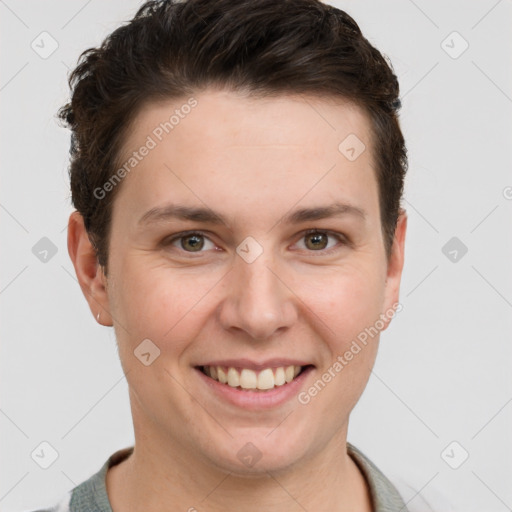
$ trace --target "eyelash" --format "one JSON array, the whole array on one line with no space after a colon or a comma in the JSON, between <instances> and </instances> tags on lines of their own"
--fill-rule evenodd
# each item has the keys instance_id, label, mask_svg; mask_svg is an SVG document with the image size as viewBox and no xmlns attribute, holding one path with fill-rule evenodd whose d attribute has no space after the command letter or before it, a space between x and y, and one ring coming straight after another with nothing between
<instances>
[{"instance_id":1,"label":"eyelash","mask_svg":"<svg viewBox=\"0 0 512 512\"><path fill-rule=\"evenodd\" d=\"M307 234L323 234L338 239L339 244L329 249L311 250L305 250L311 254L318 253L321 255L328 255L340 249L344 246L350 245L350 241L343 235L329 230L323 230L316 228L312 228L301 233L301 241ZM171 236L171 238L167 238L163 240L161 245L164 247L170 246L174 242L191 235L199 235L204 237L211 241L205 232L199 231L184 231ZM186 251L179 248L180 251L191 255L204 253L206 251Z\"/></svg>"}]
</instances>

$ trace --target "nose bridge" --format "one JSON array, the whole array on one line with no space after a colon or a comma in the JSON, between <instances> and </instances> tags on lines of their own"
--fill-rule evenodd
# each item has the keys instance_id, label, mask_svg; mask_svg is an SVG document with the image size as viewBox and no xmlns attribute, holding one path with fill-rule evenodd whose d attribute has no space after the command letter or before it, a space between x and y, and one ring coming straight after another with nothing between
<instances>
[{"instance_id":1,"label":"nose bridge","mask_svg":"<svg viewBox=\"0 0 512 512\"><path fill-rule=\"evenodd\" d=\"M291 326L296 319L296 314L292 299L293 295L283 283L272 254L265 251L252 261L237 255L233 269L228 275L227 293L221 311L221 318L224 328L229 329L237 328L243 330L253 338L258 339L268 338L278 329Z\"/></svg>"}]
</instances>

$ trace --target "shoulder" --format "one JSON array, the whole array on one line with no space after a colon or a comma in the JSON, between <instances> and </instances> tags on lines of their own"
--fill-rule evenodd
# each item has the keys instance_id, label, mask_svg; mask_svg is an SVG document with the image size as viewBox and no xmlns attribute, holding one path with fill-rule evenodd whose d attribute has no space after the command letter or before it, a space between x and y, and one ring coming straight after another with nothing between
<instances>
[{"instance_id":1,"label":"shoulder","mask_svg":"<svg viewBox=\"0 0 512 512\"><path fill-rule=\"evenodd\" d=\"M67 491L61 498L58 503L48 508L45 508L32 511L30 512L70 512L70 504L72 495L72 491Z\"/></svg>"},{"instance_id":2,"label":"shoulder","mask_svg":"<svg viewBox=\"0 0 512 512\"><path fill-rule=\"evenodd\" d=\"M425 486L425 482L410 476L406 479L392 475L390 478L394 485L406 501L409 512L458 512L454 505L450 501L448 497L432 482Z\"/></svg>"},{"instance_id":3,"label":"shoulder","mask_svg":"<svg viewBox=\"0 0 512 512\"><path fill-rule=\"evenodd\" d=\"M133 445L132 447L124 448L113 453L103 464L99 470L87 479L66 493L57 504L48 508L39 509L31 512L90 512L94 510L96 512L112 512L106 489L106 474L109 468L127 458L133 451Z\"/></svg>"},{"instance_id":4,"label":"shoulder","mask_svg":"<svg viewBox=\"0 0 512 512\"><path fill-rule=\"evenodd\" d=\"M399 510L403 512L458 512L443 493L439 491L434 482L425 485L424 476L421 472L415 471L411 468L406 469L407 479L393 475L386 476L368 456L351 444L347 442L347 450L359 467L367 480L376 511Z\"/></svg>"},{"instance_id":5,"label":"shoulder","mask_svg":"<svg viewBox=\"0 0 512 512\"><path fill-rule=\"evenodd\" d=\"M359 468L367 483L371 496L373 507L376 512L410 512L407 507L401 495L393 484L374 463L370 458L352 444L347 442L347 451Z\"/></svg>"}]
</instances>

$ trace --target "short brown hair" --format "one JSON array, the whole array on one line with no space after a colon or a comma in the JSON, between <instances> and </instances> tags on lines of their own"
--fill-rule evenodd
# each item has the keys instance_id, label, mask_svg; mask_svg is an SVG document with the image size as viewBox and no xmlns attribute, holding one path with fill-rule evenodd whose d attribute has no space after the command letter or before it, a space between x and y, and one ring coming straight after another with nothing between
<instances>
[{"instance_id":1,"label":"short brown hair","mask_svg":"<svg viewBox=\"0 0 512 512\"><path fill-rule=\"evenodd\" d=\"M388 60L364 38L355 21L345 12L316 0L166 0L145 2L139 9L133 19L110 34L98 48L89 48L80 55L77 66L69 77L71 101L59 109L58 116L71 129L70 164L69 172L73 206L82 215L86 229L99 261L107 274L112 205L120 186L115 187L102 199L97 198L93 191L108 181L119 165L119 153L133 120L144 104L152 100L175 99L194 94L211 86L236 91L245 91L257 96L284 94L308 94L320 97L342 97L363 108L371 120L372 145L379 189L379 203L386 254L389 258L400 208L407 163L407 152L398 119L400 106L398 81Z\"/></svg>"}]
</instances>

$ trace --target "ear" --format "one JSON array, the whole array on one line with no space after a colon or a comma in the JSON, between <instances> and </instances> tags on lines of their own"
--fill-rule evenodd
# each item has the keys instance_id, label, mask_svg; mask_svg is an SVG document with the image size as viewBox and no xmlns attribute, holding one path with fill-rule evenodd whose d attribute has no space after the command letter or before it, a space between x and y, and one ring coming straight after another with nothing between
<instances>
[{"instance_id":1,"label":"ear","mask_svg":"<svg viewBox=\"0 0 512 512\"><path fill-rule=\"evenodd\" d=\"M405 240L407 224L407 214L405 210L400 208L391 252L387 266L385 289L384 309L383 314L387 319L383 330L387 328L394 314L390 315L392 311L400 311L402 306L398 306L399 300L399 292L404 261Z\"/></svg>"},{"instance_id":2,"label":"ear","mask_svg":"<svg viewBox=\"0 0 512 512\"><path fill-rule=\"evenodd\" d=\"M85 227L82 215L78 211L74 211L70 216L68 224L68 235L67 240L68 252L73 263L80 287L87 301L95 319L102 325L111 326L112 322L107 291L107 280L104 274L103 269L98 263L95 250L91 243ZM97 316L99 312L99 321Z\"/></svg>"}]
</instances>

